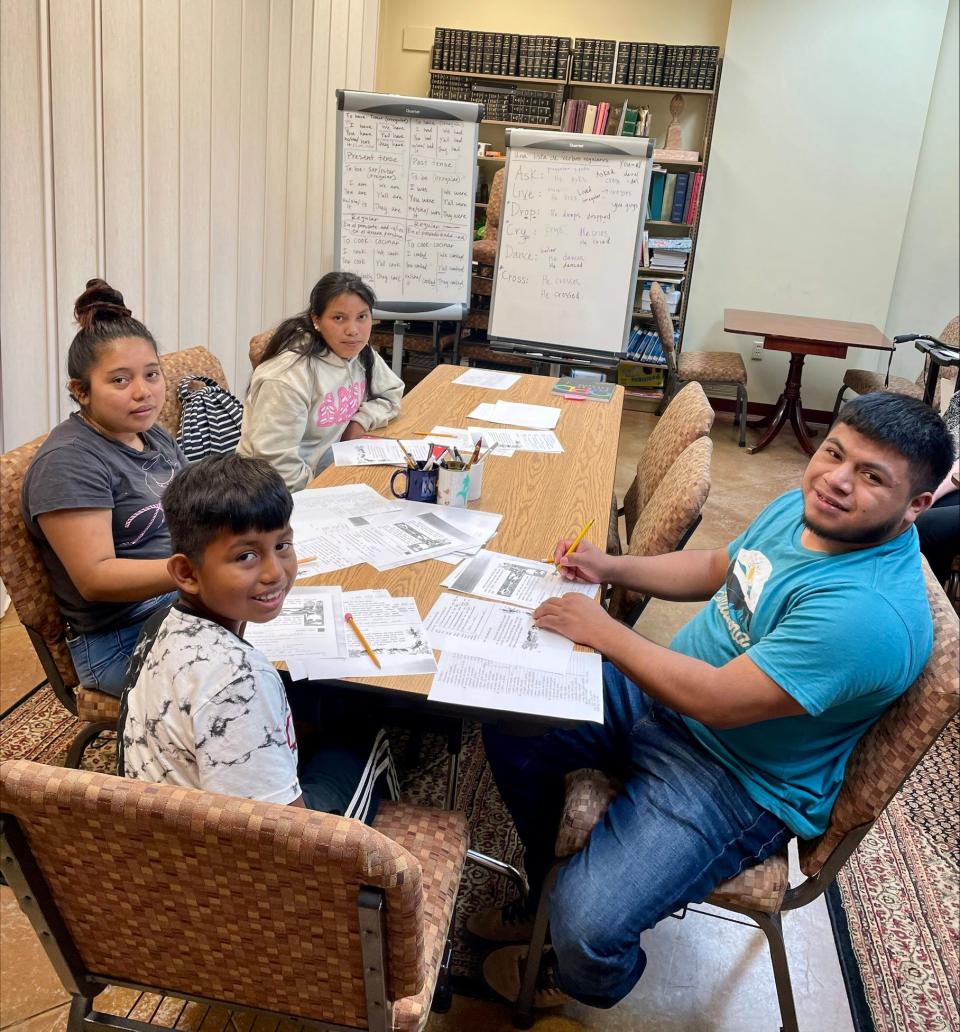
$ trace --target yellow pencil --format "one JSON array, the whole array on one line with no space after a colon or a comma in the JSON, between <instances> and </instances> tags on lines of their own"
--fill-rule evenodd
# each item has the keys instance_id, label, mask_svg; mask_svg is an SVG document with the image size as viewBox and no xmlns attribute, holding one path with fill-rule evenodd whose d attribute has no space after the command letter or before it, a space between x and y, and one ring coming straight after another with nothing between
<instances>
[{"instance_id":1,"label":"yellow pencil","mask_svg":"<svg viewBox=\"0 0 960 1032\"><path fill-rule=\"evenodd\" d=\"M404 456L409 469L417 469L416 463L410 453L398 439L397 443Z\"/></svg>"},{"instance_id":2,"label":"yellow pencil","mask_svg":"<svg viewBox=\"0 0 960 1032\"><path fill-rule=\"evenodd\" d=\"M564 554L564 558L570 556L576 549L579 544L584 538L587 533L594 522L594 518L591 518L576 537ZM551 564L555 564L556 560L551 557L546 561Z\"/></svg>"},{"instance_id":3,"label":"yellow pencil","mask_svg":"<svg viewBox=\"0 0 960 1032\"><path fill-rule=\"evenodd\" d=\"M344 619L350 625L365 651L378 669L381 669L381 663L357 625L351 613L346 613Z\"/></svg>"}]
</instances>

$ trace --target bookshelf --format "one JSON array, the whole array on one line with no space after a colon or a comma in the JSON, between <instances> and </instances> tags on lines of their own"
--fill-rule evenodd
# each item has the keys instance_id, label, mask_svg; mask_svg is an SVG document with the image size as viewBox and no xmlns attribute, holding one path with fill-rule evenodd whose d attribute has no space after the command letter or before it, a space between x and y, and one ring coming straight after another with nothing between
<instances>
[{"instance_id":1,"label":"bookshelf","mask_svg":"<svg viewBox=\"0 0 960 1032\"><path fill-rule=\"evenodd\" d=\"M652 313L640 307L642 285L653 281L680 291L677 312L670 317L679 332L678 351L681 347L690 287L695 268L697 244L722 67L718 47L543 36L437 28L429 76L431 97L480 102L491 115L481 122L480 139L492 149L505 153L505 130L509 127L564 131L564 111L568 101L585 101L585 106L605 104L610 118L627 104L631 109L650 108L650 133L664 149L672 98L679 93L686 102L682 117L683 147L700 155L695 160L654 155L654 167L673 179L685 177L689 189L698 175L699 192L677 222L666 209L646 221L648 237L691 240L685 269L639 267L634 327L649 328L653 323ZM505 162L505 157L480 156L478 181L488 189L495 173ZM477 225L484 220L487 204L476 199Z\"/></svg>"}]
</instances>

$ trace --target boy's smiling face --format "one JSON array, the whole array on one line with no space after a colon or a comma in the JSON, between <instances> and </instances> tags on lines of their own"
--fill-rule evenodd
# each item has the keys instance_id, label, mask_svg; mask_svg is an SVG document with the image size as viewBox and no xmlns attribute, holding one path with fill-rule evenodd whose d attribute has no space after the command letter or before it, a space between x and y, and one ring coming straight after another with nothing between
<instances>
[{"instance_id":1,"label":"boy's smiling face","mask_svg":"<svg viewBox=\"0 0 960 1032\"><path fill-rule=\"evenodd\" d=\"M297 563L291 527L287 526L279 530L269 531L247 530L237 534L225 528L206 546L201 563L195 564L182 555L172 556L170 569L181 590L194 608L236 633L244 622L264 623L277 616L296 577Z\"/></svg>"}]
</instances>

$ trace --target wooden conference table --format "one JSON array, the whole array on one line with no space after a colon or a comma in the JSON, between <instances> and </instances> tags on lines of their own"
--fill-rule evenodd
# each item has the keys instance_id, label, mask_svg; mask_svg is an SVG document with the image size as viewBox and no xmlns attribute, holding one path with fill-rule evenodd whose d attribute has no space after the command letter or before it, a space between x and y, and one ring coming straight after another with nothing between
<instances>
[{"instance_id":1,"label":"wooden conference table","mask_svg":"<svg viewBox=\"0 0 960 1032\"><path fill-rule=\"evenodd\" d=\"M610 402L567 401L550 391L556 379L525 374L508 390L500 391L451 384L467 370L460 366L440 365L403 398L400 415L378 435L410 440L438 425L456 427L497 425L467 418L478 403L502 400L551 406L562 410L555 432L565 451L561 455L515 452L512 458L496 457L496 452L485 461L481 499L470 503L469 508L504 515L490 549L508 554L546 561L560 537L573 537L591 517L595 521L586 539L605 549L611 493L613 486L624 388L617 387ZM383 572L365 564L304 579L300 584L339 584L346 591L384 587L394 596L416 598L421 615L425 617L442 591L440 584L453 568L438 560L427 560ZM347 467L328 466L309 486L326 487L365 482L385 497L391 497L389 481L396 467L375 466ZM364 686L410 701L423 700L431 688L432 675L349 678L349 684Z\"/></svg>"},{"instance_id":2,"label":"wooden conference table","mask_svg":"<svg viewBox=\"0 0 960 1032\"><path fill-rule=\"evenodd\" d=\"M785 386L772 413L747 424L752 428L767 430L759 442L747 451L752 454L761 451L776 437L788 418L798 440L809 456L815 451L811 439L813 435L804 418L800 391L804 358L809 354L843 359L849 346L889 351L894 347L877 328L870 324L733 309L724 309L724 328L726 332L762 337L764 350L789 352L791 356Z\"/></svg>"}]
</instances>

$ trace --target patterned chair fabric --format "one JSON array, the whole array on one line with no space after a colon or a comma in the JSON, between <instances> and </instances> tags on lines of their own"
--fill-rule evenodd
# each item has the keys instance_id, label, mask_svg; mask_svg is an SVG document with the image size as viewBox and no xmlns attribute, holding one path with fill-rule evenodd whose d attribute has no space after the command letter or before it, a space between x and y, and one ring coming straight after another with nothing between
<instances>
[{"instance_id":1,"label":"patterned chair fabric","mask_svg":"<svg viewBox=\"0 0 960 1032\"><path fill-rule=\"evenodd\" d=\"M929 359L925 358L922 369L914 381L892 374L888 381L885 373L854 368L845 371L842 383L835 406L835 412L838 411L845 388L861 395L870 393L881 392L901 394L918 399L922 399L925 391L925 383L929 365ZM955 316L946 325L939 335L941 342L955 345L960 343L960 316ZM932 402L934 407L939 409L941 380L953 380L957 374L956 368L942 369L937 381Z\"/></svg>"},{"instance_id":2,"label":"patterned chair fabric","mask_svg":"<svg viewBox=\"0 0 960 1032\"><path fill-rule=\"evenodd\" d=\"M960 702L960 625L956 612L924 559L925 580L934 628L933 650L920 676L858 743L848 763L843 784L825 833L817 839L800 842L800 869L810 877L817 873L842 837L852 829L876 819L951 718L957 713Z\"/></svg>"},{"instance_id":3,"label":"patterned chair fabric","mask_svg":"<svg viewBox=\"0 0 960 1032\"><path fill-rule=\"evenodd\" d=\"M650 292L651 309L654 315L658 333L661 339L667 359L669 372L680 381L695 381L701 383L731 384L745 386L747 382L747 374L741 355L737 352L683 352L678 359L675 351L673 336L674 329L664 294L658 283L653 283Z\"/></svg>"},{"instance_id":4,"label":"patterned chair fabric","mask_svg":"<svg viewBox=\"0 0 960 1032\"><path fill-rule=\"evenodd\" d=\"M414 1032L424 1027L465 858L467 831L462 814L384 803L376 828L330 814L21 761L0 764L0 807L18 820L86 970L109 978L322 1021L364 1028L366 1011L357 902L362 885L382 889L386 919L386 995L392 1003L393 1029ZM163 915L144 927L144 914Z\"/></svg>"},{"instance_id":5,"label":"patterned chair fabric","mask_svg":"<svg viewBox=\"0 0 960 1032\"><path fill-rule=\"evenodd\" d=\"M846 833L876 819L958 709L958 668L960 664L960 622L924 559L924 572L934 626L934 648L920 677L863 737L851 756L827 831L817 839L798 842L801 871L810 878L817 874ZM564 808L555 847L558 859L573 855L585 846L590 834L618 791L618 783L598 770L580 770L568 775ZM788 885L786 852L767 859L717 887L707 898L707 902L775 914L779 910Z\"/></svg>"},{"instance_id":6,"label":"patterned chair fabric","mask_svg":"<svg viewBox=\"0 0 960 1032\"><path fill-rule=\"evenodd\" d=\"M496 248L502 201L504 177L505 171L502 167L495 173L491 186L486 213L486 221L484 237L473 244L473 260L481 265L493 266L495 262Z\"/></svg>"},{"instance_id":7,"label":"patterned chair fabric","mask_svg":"<svg viewBox=\"0 0 960 1032\"><path fill-rule=\"evenodd\" d=\"M642 556L662 555L675 550L686 532L697 518L709 494L711 480L710 467L713 445L709 437L702 436L687 446L662 479L647 504L640 513L630 538L627 554ZM622 619L631 607L642 598L641 594L616 585L611 596L609 612L616 619Z\"/></svg>"},{"instance_id":8,"label":"patterned chair fabric","mask_svg":"<svg viewBox=\"0 0 960 1032\"><path fill-rule=\"evenodd\" d=\"M637 464L636 476L624 497L623 506L628 540L631 536L639 515L649 502L656 488L682 451L694 441L709 434L714 421L714 413L699 383L689 382L673 397L645 443Z\"/></svg>"},{"instance_id":9,"label":"patterned chair fabric","mask_svg":"<svg viewBox=\"0 0 960 1032\"><path fill-rule=\"evenodd\" d=\"M275 330L271 329L261 332L250 339L248 350L248 355L251 365L254 369L258 366L268 343Z\"/></svg>"},{"instance_id":10,"label":"patterned chair fabric","mask_svg":"<svg viewBox=\"0 0 960 1032\"><path fill-rule=\"evenodd\" d=\"M177 395L177 386L182 378L189 375L203 375L214 379L220 386L229 391L229 385L220 362L214 354L204 347L197 347L167 353L160 356L160 363L166 382L166 399L158 417L158 422L174 436L179 432L181 413L181 402Z\"/></svg>"}]
</instances>

